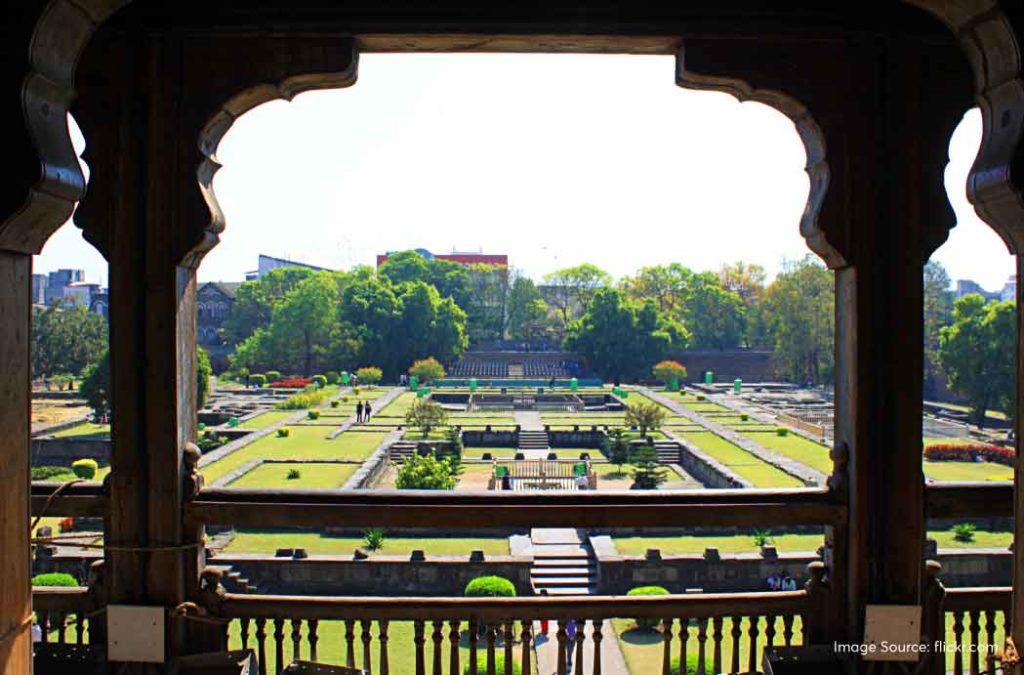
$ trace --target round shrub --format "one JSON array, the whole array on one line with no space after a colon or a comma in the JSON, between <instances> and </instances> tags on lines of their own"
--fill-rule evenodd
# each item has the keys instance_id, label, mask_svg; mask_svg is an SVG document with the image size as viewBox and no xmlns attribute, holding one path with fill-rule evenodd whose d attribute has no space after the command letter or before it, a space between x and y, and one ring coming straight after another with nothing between
<instances>
[{"instance_id":1,"label":"round shrub","mask_svg":"<svg viewBox=\"0 0 1024 675\"><path fill-rule=\"evenodd\" d=\"M749 415L746 413L741 413L740 417L741 421L748 421L749 419Z\"/></svg>"},{"instance_id":2,"label":"round shrub","mask_svg":"<svg viewBox=\"0 0 1024 675\"><path fill-rule=\"evenodd\" d=\"M321 388L325 387L327 383L327 378L323 375L320 374L313 376L311 381L317 388Z\"/></svg>"},{"instance_id":3,"label":"round shrub","mask_svg":"<svg viewBox=\"0 0 1024 675\"><path fill-rule=\"evenodd\" d=\"M341 376L339 372L335 371L328 371L325 375L326 380L328 384L339 384L341 380Z\"/></svg>"},{"instance_id":4,"label":"round shrub","mask_svg":"<svg viewBox=\"0 0 1024 675\"><path fill-rule=\"evenodd\" d=\"M338 400L333 400L329 403L331 408L335 408L339 407L340 403Z\"/></svg>"},{"instance_id":5,"label":"round shrub","mask_svg":"<svg viewBox=\"0 0 1024 675\"><path fill-rule=\"evenodd\" d=\"M652 585L636 587L628 591L627 596L652 596L669 595L669 591L665 588L661 586ZM660 624L660 620L656 618L637 618L635 620L638 627L643 630L652 630Z\"/></svg>"},{"instance_id":6,"label":"round shrub","mask_svg":"<svg viewBox=\"0 0 1024 675\"><path fill-rule=\"evenodd\" d=\"M251 374L249 377L249 383L257 387L262 387L266 384L267 380L266 376L262 374Z\"/></svg>"},{"instance_id":7,"label":"round shrub","mask_svg":"<svg viewBox=\"0 0 1024 675\"><path fill-rule=\"evenodd\" d=\"M787 427L780 426L775 429L777 436L783 437L788 435L789 431Z\"/></svg>"},{"instance_id":8,"label":"round shrub","mask_svg":"<svg viewBox=\"0 0 1024 675\"><path fill-rule=\"evenodd\" d=\"M696 396L696 400L699 401L705 401L706 399L706 395L702 394L697 394Z\"/></svg>"},{"instance_id":9,"label":"round shrub","mask_svg":"<svg viewBox=\"0 0 1024 675\"><path fill-rule=\"evenodd\" d=\"M301 472L297 469L289 469L286 475L286 480L293 480L301 478Z\"/></svg>"},{"instance_id":10,"label":"round shrub","mask_svg":"<svg viewBox=\"0 0 1024 675\"><path fill-rule=\"evenodd\" d=\"M487 675L487 659L485 655L477 660L477 667L475 672L472 671L469 664L466 664L463 669L463 675ZM496 651L495 656L495 673L506 673L503 651ZM520 665L517 661L513 661L511 672L515 675L521 675L521 669Z\"/></svg>"},{"instance_id":11,"label":"round shrub","mask_svg":"<svg viewBox=\"0 0 1024 675\"><path fill-rule=\"evenodd\" d=\"M320 416L320 411L318 410L309 410L307 413L308 418L312 420L317 420Z\"/></svg>"},{"instance_id":12,"label":"round shrub","mask_svg":"<svg viewBox=\"0 0 1024 675\"><path fill-rule=\"evenodd\" d=\"M514 584L509 580L503 577L497 576L483 576L472 579L465 588L464 593L465 597L516 597L516 592Z\"/></svg>"},{"instance_id":13,"label":"round shrub","mask_svg":"<svg viewBox=\"0 0 1024 675\"><path fill-rule=\"evenodd\" d=\"M66 573L54 572L52 573L46 573L35 575L32 579L32 586L38 586L63 587L78 587L79 585L75 577Z\"/></svg>"},{"instance_id":14,"label":"round shrub","mask_svg":"<svg viewBox=\"0 0 1024 675\"><path fill-rule=\"evenodd\" d=\"M291 431L286 427L282 427L277 429L276 433L277 437L281 438L285 438L289 436Z\"/></svg>"},{"instance_id":15,"label":"round shrub","mask_svg":"<svg viewBox=\"0 0 1024 675\"><path fill-rule=\"evenodd\" d=\"M270 370L265 373L266 380L271 381L276 381L281 379L281 372L276 370Z\"/></svg>"},{"instance_id":16,"label":"round shrub","mask_svg":"<svg viewBox=\"0 0 1024 675\"><path fill-rule=\"evenodd\" d=\"M74 461L71 466L72 472L79 478L87 480L91 480L95 477L98 470L98 463L93 459L86 458Z\"/></svg>"}]
</instances>

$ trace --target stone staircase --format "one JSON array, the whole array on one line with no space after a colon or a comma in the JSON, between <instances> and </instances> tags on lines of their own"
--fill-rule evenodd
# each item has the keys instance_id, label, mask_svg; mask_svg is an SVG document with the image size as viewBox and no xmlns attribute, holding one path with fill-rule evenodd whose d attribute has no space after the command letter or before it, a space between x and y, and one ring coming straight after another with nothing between
<instances>
[{"instance_id":1,"label":"stone staircase","mask_svg":"<svg viewBox=\"0 0 1024 675\"><path fill-rule=\"evenodd\" d=\"M677 441L669 439L658 439L653 443L658 459L661 464L675 464L679 463L681 446Z\"/></svg>"},{"instance_id":2,"label":"stone staircase","mask_svg":"<svg viewBox=\"0 0 1024 675\"><path fill-rule=\"evenodd\" d=\"M244 577L230 565L220 565L212 564L207 567L217 571L221 573L221 582L227 592L234 593L258 593L258 588L255 583Z\"/></svg>"},{"instance_id":3,"label":"stone staircase","mask_svg":"<svg viewBox=\"0 0 1024 675\"><path fill-rule=\"evenodd\" d=\"M592 548L576 530L565 528L534 528L531 532L533 563L531 571L531 581L535 593L540 595L543 590L550 596L587 595L595 592L597 585L597 574L596 561Z\"/></svg>"},{"instance_id":4,"label":"stone staircase","mask_svg":"<svg viewBox=\"0 0 1024 675\"><path fill-rule=\"evenodd\" d=\"M545 451L549 450L549 441L547 432L542 430L521 430L518 435L518 449L522 451L532 450L535 451Z\"/></svg>"}]
</instances>

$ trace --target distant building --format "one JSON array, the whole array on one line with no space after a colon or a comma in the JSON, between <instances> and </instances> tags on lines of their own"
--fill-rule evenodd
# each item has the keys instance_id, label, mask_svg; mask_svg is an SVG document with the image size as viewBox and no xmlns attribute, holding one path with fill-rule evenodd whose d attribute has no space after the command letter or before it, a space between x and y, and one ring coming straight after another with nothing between
<instances>
[{"instance_id":1,"label":"distant building","mask_svg":"<svg viewBox=\"0 0 1024 675\"><path fill-rule=\"evenodd\" d=\"M329 269L301 262L260 254L258 257L258 265L256 271L247 272L245 276L247 281L257 280L273 269L293 267L305 268L317 271L331 271Z\"/></svg>"},{"instance_id":2,"label":"distant building","mask_svg":"<svg viewBox=\"0 0 1024 675\"><path fill-rule=\"evenodd\" d=\"M93 296L99 294L101 289L100 285L97 283L82 281L76 281L64 286L62 299L65 306L80 306L88 308L92 305L92 300Z\"/></svg>"},{"instance_id":3,"label":"distant building","mask_svg":"<svg viewBox=\"0 0 1024 675\"><path fill-rule=\"evenodd\" d=\"M490 254L466 252L455 252L448 254L435 254L425 249L412 249L428 260L443 260L458 263L464 265L493 265L508 268L508 256L504 254ZM389 256L397 252L392 251L387 253L377 255L376 262L378 268L386 262Z\"/></svg>"},{"instance_id":4,"label":"distant building","mask_svg":"<svg viewBox=\"0 0 1024 675\"><path fill-rule=\"evenodd\" d=\"M44 294L45 304L50 305L59 300L63 300L65 296L65 288L71 284L85 281L85 276L84 271L79 269L59 269L48 273Z\"/></svg>"},{"instance_id":5,"label":"distant building","mask_svg":"<svg viewBox=\"0 0 1024 675\"><path fill-rule=\"evenodd\" d=\"M106 318L109 319L109 294L107 290L102 289L91 296L90 301L89 310Z\"/></svg>"},{"instance_id":6,"label":"distant building","mask_svg":"<svg viewBox=\"0 0 1024 675\"><path fill-rule=\"evenodd\" d=\"M228 367L228 357L232 350L221 337L220 331L231 311L240 282L205 282L197 289L197 343L209 353L214 372L220 372Z\"/></svg>"},{"instance_id":7,"label":"distant building","mask_svg":"<svg viewBox=\"0 0 1024 675\"><path fill-rule=\"evenodd\" d=\"M1008 279L1000 290L992 292L987 291L979 284L973 280L965 279L957 280L954 295L957 299L969 294L978 294L983 296L987 300L1012 301L1016 301L1016 288L1017 280L1016 275L1010 275Z\"/></svg>"},{"instance_id":8,"label":"distant building","mask_svg":"<svg viewBox=\"0 0 1024 675\"><path fill-rule=\"evenodd\" d=\"M46 292L48 285L48 275L44 274L32 274L32 304L37 305L46 305Z\"/></svg>"}]
</instances>

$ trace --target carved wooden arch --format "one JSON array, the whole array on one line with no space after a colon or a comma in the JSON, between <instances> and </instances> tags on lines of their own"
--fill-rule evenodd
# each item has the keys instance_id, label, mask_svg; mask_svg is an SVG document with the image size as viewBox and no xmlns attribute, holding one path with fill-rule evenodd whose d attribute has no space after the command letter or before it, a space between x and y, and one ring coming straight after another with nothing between
<instances>
[{"instance_id":1,"label":"carved wooden arch","mask_svg":"<svg viewBox=\"0 0 1024 675\"><path fill-rule=\"evenodd\" d=\"M824 260L830 269L845 266L846 262L842 254L829 241L825 233L818 225L818 217L828 188L830 174L826 156L826 142L821 128L804 105L795 98L779 90L757 89L750 83L737 77L718 77L694 72L687 68L685 43L677 55L676 70L676 81L678 85L689 89L719 91L730 94L740 101L754 101L768 105L788 117L793 123L804 146L807 158L805 170L811 182L807 201L800 223L800 231L810 249Z\"/></svg>"}]
</instances>

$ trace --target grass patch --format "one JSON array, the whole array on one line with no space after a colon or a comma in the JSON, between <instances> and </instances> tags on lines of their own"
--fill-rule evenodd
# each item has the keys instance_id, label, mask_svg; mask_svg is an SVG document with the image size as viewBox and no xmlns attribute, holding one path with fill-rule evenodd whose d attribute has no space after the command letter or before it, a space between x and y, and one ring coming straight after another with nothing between
<instances>
[{"instance_id":1,"label":"grass patch","mask_svg":"<svg viewBox=\"0 0 1024 675\"><path fill-rule=\"evenodd\" d=\"M228 485L233 488L278 488L327 489L340 488L355 472L359 468L360 464L312 463L263 463ZM288 471L295 469L301 473L298 479L287 479Z\"/></svg>"},{"instance_id":2,"label":"grass patch","mask_svg":"<svg viewBox=\"0 0 1024 675\"><path fill-rule=\"evenodd\" d=\"M1013 468L995 463L981 462L932 461L924 460L924 472L927 477L939 482L964 482L1013 481Z\"/></svg>"},{"instance_id":3,"label":"grass patch","mask_svg":"<svg viewBox=\"0 0 1024 675\"><path fill-rule=\"evenodd\" d=\"M236 428L246 430L260 430L268 427L289 417L296 415L296 411L281 411L275 410L262 413L239 424Z\"/></svg>"},{"instance_id":4,"label":"grass patch","mask_svg":"<svg viewBox=\"0 0 1024 675\"><path fill-rule=\"evenodd\" d=\"M53 438L71 438L83 440L106 439L110 437L110 424L98 424L90 422L86 422L59 431L52 434Z\"/></svg>"},{"instance_id":5,"label":"grass patch","mask_svg":"<svg viewBox=\"0 0 1024 675\"><path fill-rule=\"evenodd\" d=\"M756 487L804 487L803 482L758 458L726 440L710 432L683 433L682 436L750 482Z\"/></svg>"},{"instance_id":6,"label":"grass patch","mask_svg":"<svg viewBox=\"0 0 1024 675\"><path fill-rule=\"evenodd\" d=\"M829 455L829 448L791 432L785 436L780 436L773 431L769 433L749 431L743 431L744 436L771 450L803 464L825 475L830 475L833 470L833 463Z\"/></svg>"},{"instance_id":7,"label":"grass patch","mask_svg":"<svg viewBox=\"0 0 1024 675\"><path fill-rule=\"evenodd\" d=\"M203 467L202 471L208 485L253 459L340 459L359 461L366 459L379 445L386 436L384 432L347 432L330 441L326 437L332 429L320 426L291 426L287 437L279 437L273 434L262 438L213 463Z\"/></svg>"},{"instance_id":8,"label":"grass patch","mask_svg":"<svg viewBox=\"0 0 1024 675\"><path fill-rule=\"evenodd\" d=\"M363 538L359 536L337 536L311 532L285 532L240 530L226 548L225 553L272 553L280 548L304 548L310 554L349 554L363 545ZM487 555L509 555L508 537L410 537L388 536L385 531L384 546L376 553L383 555L408 555L414 550L422 550L428 555L467 555L474 550L482 550Z\"/></svg>"}]
</instances>

